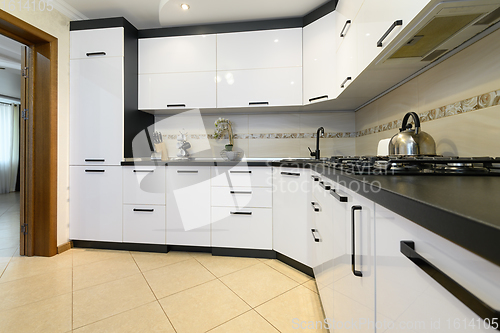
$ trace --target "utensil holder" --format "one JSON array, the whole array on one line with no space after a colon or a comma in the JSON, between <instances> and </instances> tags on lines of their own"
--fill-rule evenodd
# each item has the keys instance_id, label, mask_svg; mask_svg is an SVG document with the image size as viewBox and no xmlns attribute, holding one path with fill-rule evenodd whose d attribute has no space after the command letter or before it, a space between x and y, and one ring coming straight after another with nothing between
<instances>
[{"instance_id":1,"label":"utensil holder","mask_svg":"<svg viewBox=\"0 0 500 333\"><path fill-rule=\"evenodd\" d=\"M164 141L160 143L156 143L154 144L155 152L161 154L161 160L163 161L167 161L168 159L168 152Z\"/></svg>"}]
</instances>

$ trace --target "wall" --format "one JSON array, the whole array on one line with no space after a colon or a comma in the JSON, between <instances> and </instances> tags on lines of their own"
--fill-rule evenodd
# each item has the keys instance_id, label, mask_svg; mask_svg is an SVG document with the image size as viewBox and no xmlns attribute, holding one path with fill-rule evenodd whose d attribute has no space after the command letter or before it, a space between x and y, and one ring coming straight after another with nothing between
<instances>
[{"instance_id":1,"label":"wall","mask_svg":"<svg viewBox=\"0 0 500 333\"><path fill-rule=\"evenodd\" d=\"M449 156L455 155L464 156L500 156L499 134L500 130L500 31L496 31L457 54L360 110L356 112L356 155L375 155L379 140L391 137L398 132L397 128L406 112L413 111L418 113L422 122L422 129L433 136L437 145L437 153Z\"/></svg>"},{"instance_id":2,"label":"wall","mask_svg":"<svg viewBox=\"0 0 500 333\"><path fill-rule=\"evenodd\" d=\"M58 186L58 201L57 205L58 227L57 244L61 245L69 240L69 194L68 190L69 184L69 76L69 20L67 17L55 10L49 12L47 9L43 11L38 10L34 11L32 6L30 11L24 9L20 10L16 7L18 9L8 12L13 15L55 37L58 38Z\"/></svg>"},{"instance_id":3,"label":"wall","mask_svg":"<svg viewBox=\"0 0 500 333\"><path fill-rule=\"evenodd\" d=\"M280 158L293 157L309 157L308 146L314 151L316 146L316 132L318 127L324 126L326 137L320 139L321 156L328 157L335 155L354 155L355 147L354 120L355 116L353 112L328 112L319 113L295 114L291 113L269 114L244 114L220 115L232 122L236 149L244 152L246 157L255 158L276 157ZM192 144L191 153L197 157L220 157L220 152L224 149L224 145L228 143L228 139L215 140L213 136L215 128L214 123L219 117L214 115L190 116L180 114L171 117L157 116L155 120L155 128L162 133L170 157L175 157L177 153L176 140L180 130L187 131L189 136L188 141Z\"/></svg>"},{"instance_id":4,"label":"wall","mask_svg":"<svg viewBox=\"0 0 500 333\"><path fill-rule=\"evenodd\" d=\"M20 72L16 74L6 70L0 70L0 95L6 96L14 98L20 98L21 76Z\"/></svg>"}]
</instances>

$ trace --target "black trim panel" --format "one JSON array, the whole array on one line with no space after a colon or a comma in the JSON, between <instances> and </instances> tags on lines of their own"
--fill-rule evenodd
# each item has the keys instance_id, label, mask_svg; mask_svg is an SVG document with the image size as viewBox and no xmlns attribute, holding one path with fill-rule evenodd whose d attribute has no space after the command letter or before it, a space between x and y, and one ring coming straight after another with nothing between
<instances>
[{"instance_id":1,"label":"black trim panel","mask_svg":"<svg viewBox=\"0 0 500 333\"><path fill-rule=\"evenodd\" d=\"M148 244L126 243L108 242L94 241L76 240L72 240L73 244L73 247L78 248L102 249L111 250L134 251L143 252L149 252L168 253L169 249L167 245L155 244Z\"/></svg>"},{"instance_id":2,"label":"black trim panel","mask_svg":"<svg viewBox=\"0 0 500 333\"><path fill-rule=\"evenodd\" d=\"M303 27L304 27L315 21L332 12L336 9L338 2L338 0L330 0L330 1L321 6L305 16L304 15L303 22Z\"/></svg>"},{"instance_id":3,"label":"black trim panel","mask_svg":"<svg viewBox=\"0 0 500 333\"><path fill-rule=\"evenodd\" d=\"M314 273L312 268L301 263L278 252L276 252L276 259L294 268L311 277L314 278Z\"/></svg>"},{"instance_id":4,"label":"black trim panel","mask_svg":"<svg viewBox=\"0 0 500 333\"><path fill-rule=\"evenodd\" d=\"M120 27L124 27L128 25L132 26L130 22L129 22L123 17L113 17L115 18L92 19L88 20L70 21L70 31L97 29L113 28Z\"/></svg>"},{"instance_id":5,"label":"black trim panel","mask_svg":"<svg viewBox=\"0 0 500 333\"><path fill-rule=\"evenodd\" d=\"M243 257L255 258L276 259L276 255L275 251L271 250L251 249L227 248L216 247L212 247L212 255L217 256Z\"/></svg>"},{"instance_id":6,"label":"black trim panel","mask_svg":"<svg viewBox=\"0 0 500 333\"><path fill-rule=\"evenodd\" d=\"M169 252L170 251L186 252L205 253L211 253L211 247L193 246L173 245L168 245Z\"/></svg>"}]
</instances>

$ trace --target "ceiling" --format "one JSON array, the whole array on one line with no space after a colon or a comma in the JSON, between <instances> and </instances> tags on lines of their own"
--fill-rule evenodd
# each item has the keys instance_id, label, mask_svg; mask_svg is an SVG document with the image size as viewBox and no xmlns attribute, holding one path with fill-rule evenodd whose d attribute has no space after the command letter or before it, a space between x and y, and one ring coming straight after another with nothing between
<instances>
[{"instance_id":1,"label":"ceiling","mask_svg":"<svg viewBox=\"0 0 500 333\"><path fill-rule=\"evenodd\" d=\"M285 18L302 17L330 0L84 0L57 0L58 5L57 10L63 6L65 15L69 12L73 13L72 18L87 18L91 19L123 16L139 29L208 24ZM183 3L189 4L190 10L180 9Z\"/></svg>"},{"instance_id":2,"label":"ceiling","mask_svg":"<svg viewBox=\"0 0 500 333\"><path fill-rule=\"evenodd\" d=\"M23 45L15 41L0 34L0 68L5 68L5 72L6 71L11 72L18 74L20 73L21 65L21 52ZM4 70L0 70L0 76L1 74Z\"/></svg>"}]
</instances>

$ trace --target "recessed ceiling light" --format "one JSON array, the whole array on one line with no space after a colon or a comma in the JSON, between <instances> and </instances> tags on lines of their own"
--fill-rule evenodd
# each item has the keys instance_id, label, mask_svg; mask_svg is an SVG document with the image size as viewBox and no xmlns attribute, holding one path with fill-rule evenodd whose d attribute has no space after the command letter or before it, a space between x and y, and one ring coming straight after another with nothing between
<instances>
[{"instance_id":1,"label":"recessed ceiling light","mask_svg":"<svg viewBox=\"0 0 500 333\"><path fill-rule=\"evenodd\" d=\"M187 10L191 7L187 4L181 4L181 7L183 10Z\"/></svg>"}]
</instances>

